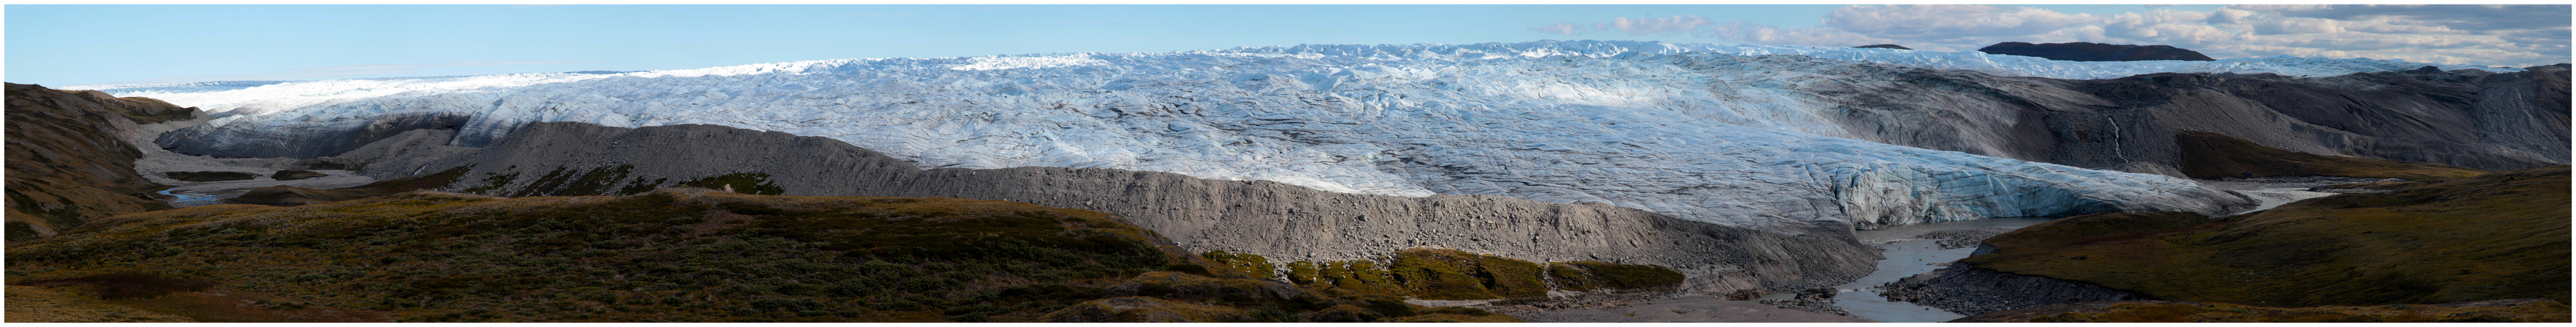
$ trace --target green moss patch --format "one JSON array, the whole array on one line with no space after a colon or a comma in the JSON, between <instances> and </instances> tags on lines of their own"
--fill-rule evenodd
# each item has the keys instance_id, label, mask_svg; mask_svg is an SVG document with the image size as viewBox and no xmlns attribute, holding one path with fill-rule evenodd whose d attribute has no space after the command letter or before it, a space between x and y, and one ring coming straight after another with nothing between
<instances>
[{"instance_id":1,"label":"green moss patch","mask_svg":"<svg viewBox=\"0 0 2576 327\"><path fill-rule=\"evenodd\" d=\"M1455 250L1417 248L1396 253L1390 271L1393 277L1416 297L1438 300L1456 300L1543 297L1547 289L1544 284L1537 264L1508 258L1476 254Z\"/></svg>"},{"instance_id":2,"label":"green moss patch","mask_svg":"<svg viewBox=\"0 0 2576 327\"><path fill-rule=\"evenodd\" d=\"M1233 269L1251 277L1262 279L1278 279L1274 266L1270 264L1266 257L1247 253L1234 253L1220 250L1206 252L1199 255L1202 257Z\"/></svg>"},{"instance_id":3,"label":"green moss patch","mask_svg":"<svg viewBox=\"0 0 2576 327\"><path fill-rule=\"evenodd\" d=\"M1608 289L1638 289L1662 287L1677 285L1685 280L1685 276L1678 271L1663 266L1612 263L1595 261L1575 261L1568 264L1588 273L1588 276L1574 276L1574 278L1588 280L1589 283Z\"/></svg>"}]
</instances>

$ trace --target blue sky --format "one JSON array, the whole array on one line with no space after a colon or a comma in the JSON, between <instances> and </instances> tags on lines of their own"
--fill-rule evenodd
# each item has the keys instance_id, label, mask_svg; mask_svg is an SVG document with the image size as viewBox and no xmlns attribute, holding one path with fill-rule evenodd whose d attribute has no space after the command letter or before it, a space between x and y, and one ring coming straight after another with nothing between
<instances>
[{"instance_id":1,"label":"blue sky","mask_svg":"<svg viewBox=\"0 0 2576 327\"><path fill-rule=\"evenodd\" d=\"M936 57L1069 52L1151 52L1301 44L1473 43L1587 39L1840 46L1893 43L1935 51L1965 51L2000 41L2172 44L2223 58L2278 55L2386 58L2510 66L2567 62L2568 7L2377 7L2060 5L2056 6L1591 5L572 5L558 6L458 5L7 5L6 10L6 81L55 85L456 75L597 70L662 70L839 58Z\"/></svg>"}]
</instances>

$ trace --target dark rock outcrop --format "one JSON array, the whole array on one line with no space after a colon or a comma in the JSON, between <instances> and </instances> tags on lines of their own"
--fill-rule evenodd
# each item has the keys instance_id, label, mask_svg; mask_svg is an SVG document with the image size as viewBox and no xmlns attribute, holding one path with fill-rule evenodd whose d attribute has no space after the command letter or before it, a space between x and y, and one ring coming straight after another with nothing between
<instances>
[{"instance_id":1,"label":"dark rock outcrop","mask_svg":"<svg viewBox=\"0 0 2576 327\"><path fill-rule=\"evenodd\" d=\"M239 196L220 200L224 203L281 206L296 206L334 202L379 196L390 194L360 189L323 190L286 186L271 186L252 189Z\"/></svg>"},{"instance_id":2,"label":"dark rock outcrop","mask_svg":"<svg viewBox=\"0 0 2576 327\"><path fill-rule=\"evenodd\" d=\"M164 173L165 177L182 181L196 182L233 181L257 179L258 175L244 172L212 171L192 171L190 172L168 172Z\"/></svg>"},{"instance_id":3,"label":"dark rock outcrop","mask_svg":"<svg viewBox=\"0 0 2576 327\"><path fill-rule=\"evenodd\" d=\"M2023 42L2004 42L1978 49L1981 53L2037 57L2065 61L2134 61L2157 60L2212 61L2216 60L2195 51L2164 45L2149 45L2145 46L2081 42L2036 44Z\"/></svg>"},{"instance_id":4,"label":"dark rock outcrop","mask_svg":"<svg viewBox=\"0 0 2576 327\"><path fill-rule=\"evenodd\" d=\"M1191 251L1221 250L1262 255L1275 262L1366 259L1414 247L1437 247L1537 261L1591 260L1661 265L1678 269L1692 278L1683 288L1721 292L1752 288L1778 289L1834 285L1872 272L1878 253L1850 237L1849 226L1808 226L1791 233L1758 231L1679 219L1646 211L1599 204L1557 204L1494 196L1402 197L1328 192L1274 182L1210 180L1163 172L1039 167L923 170L900 160L833 139L706 125L661 126L632 129L576 123L534 123L487 147L417 167L373 165L361 173L386 178L459 167L472 167L449 189L490 194L561 195L609 194L731 175L738 190L773 187L788 195L931 196L1016 201L1113 213L1175 240Z\"/></svg>"},{"instance_id":5,"label":"dark rock outcrop","mask_svg":"<svg viewBox=\"0 0 2576 327\"><path fill-rule=\"evenodd\" d=\"M170 186L153 183L134 170L132 162L143 155L134 145L123 141L122 134L140 133L136 124L188 119L199 114L196 110L146 98L119 98L97 91L73 92L46 88L39 85L11 83L7 85L7 207L6 216L9 241L49 235L94 219L115 215L171 208L150 194Z\"/></svg>"},{"instance_id":6,"label":"dark rock outcrop","mask_svg":"<svg viewBox=\"0 0 2576 327\"><path fill-rule=\"evenodd\" d=\"M1908 277L1881 286L1881 295L1890 301L1900 301L1938 308L1963 315L1977 315L1992 312L2029 308L2051 304L2154 299L2141 294L2104 287L2096 284L2038 276L2005 273L1964 264L1955 264L1935 271Z\"/></svg>"},{"instance_id":7,"label":"dark rock outcrop","mask_svg":"<svg viewBox=\"0 0 2576 327\"><path fill-rule=\"evenodd\" d=\"M1847 310L1834 304L1833 300L1839 293L1838 289L1826 287L1799 290L1794 298L1779 300L1763 300L1758 302L1782 308L1842 316L1852 316Z\"/></svg>"},{"instance_id":8,"label":"dark rock outcrop","mask_svg":"<svg viewBox=\"0 0 2576 327\"><path fill-rule=\"evenodd\" d=\"M2008 227L1986 227L1982 228L1959 229L1936 231L1916 236L1917 239L1928 239L1935 240L1937 245L1943 249L1953 249L1975 247L1990 237L2011 231L2016 228Z\"/></svg>"},{"instance_id":9,"label":"dark rock outcrop","mask_svg":"<svg viewBox=\"0 0 2576 327\"><path fill-rule=\"evenodd\" d=\"M305 170L281 170L272 174L271 178L275 180L293 180L328 176L328 174Z\"/></svg>"},{"instance_id":10,"label":"dark rock outcrop","mask_svg":"<svg viewBox=\"0 0 2576 327\"><path fill-rule=\"evenodd\" d=\"M1856 46L1853 48L1884 48L1888 49L1909 50L1915 50L1910 48L1898 45L1892 44L1876 44L1872 45Z\"/></svg>"}]
</instances>

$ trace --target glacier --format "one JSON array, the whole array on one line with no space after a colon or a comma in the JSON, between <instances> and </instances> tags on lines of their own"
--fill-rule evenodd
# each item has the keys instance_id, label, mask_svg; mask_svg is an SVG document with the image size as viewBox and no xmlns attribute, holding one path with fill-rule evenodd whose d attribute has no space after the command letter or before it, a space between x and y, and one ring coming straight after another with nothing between
<instances>
[{"instance_id":1,"label":"glacier","mask_svg":"<svg viewBox=\"0 0 2576 327\"><path fill-rule=\"evenodd\" d=\"M145 96L217 112L220 118L167 139L211 149L286 147L404 117L465 117L451 145L480 147L530 122L569 121L624 127L707 124L835 138L932 168L1091 167L1170 172L1211 179L1274 181L1329 191L1392 195L1487 194L1563 203L1594 201L1738 227L1826 221L1866 226L1999 217L2057 217L2095 212L2164 210L2222 213L2252 200L2167 176L2104 171L1870 142L1878 136L1830 117L1834 108L1816 92L1854 83L1886 83L1883 72L1895 69L1947 69L2005 76L2104 78L2159 72L2273 73L2301 77L2423 68L2511 71L2516 69L2361 59L2275 57L2196 62L2068 62L1967 52L1609 41L1544 41L1461 45L1311 45L1154 53L1070 53L950 58L843 59L612 74L559 73L183 85L137 85L93 87L122 96ZM325 147L301 156L331 155Z\"/></svg>"}]
</instances>

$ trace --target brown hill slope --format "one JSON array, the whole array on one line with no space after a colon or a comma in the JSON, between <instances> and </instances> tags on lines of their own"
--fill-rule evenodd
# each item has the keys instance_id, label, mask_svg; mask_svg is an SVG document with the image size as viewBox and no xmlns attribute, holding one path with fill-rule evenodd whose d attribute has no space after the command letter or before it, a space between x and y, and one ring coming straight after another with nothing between
<instances>
[{"instance_id":1,"label":"brown hill slope","mask_svg":"<svg viewBox=\"0 0 2576 327\"><path fill-rule=\"evenodd\" d=\"M2066 218L2020 229L1986 240L1994 251L1961 262L1999 271L2087 282L2170 300L2229 303L2273 307L2341 305L2427 304L2466 301L2541 298L2567 303L2570 290L2569 167L2554 166L2443 181L2409 183L2385 194L2346 194L2306 200L2255 213L2209 219L2192 214L2101 214Z\"/></svg>"},{"instance_id":2,"label":"brown hill slope","mask_svg":"<svg viewBox=\"0 0 2576 327\"><path fill-rule=\"evenodd\" d=\"M2296 308L2269 308L2220 303L2157 301L2096 302L2054 305L1965 317L1949 322L2569 322L2568 305L2541 299L2477 301L2431 305L2339 306Z\"/></svg>"},{"instance_id":3,"label":"brown hill slope","mask_svg":"<svg viewBox=\"0 0 2576 327\"><path fill-rule=\"evenodd\" d=\"M2413 163L2361 158L2317 155L2273 148L2223 134L2195 131L2182 131L2175 136L2175 141L2180 150L2178 168L2188 177L2208 179L2227 177L2307 176L2332 176L2420 180L2468 177L2486 173L2480 170L2437 164Z\"/></svg>"},{"instance_id":4,"label":"brown hill slope","mask_svg":"<svg viewBox=\"0 0 2576 327\"><path fill-rule=\"evenodd\" d=\"M132 162L142 154L117 136L132 131L135 124L189 119L195 110L145 98L117 98L97 91L69 92L35 85L7 83L6 213L8 240L15 241L46 235L102 217L170 208L167 204L152 198L149 193L170 187L149 182L132 170Z\"/></svg>"}]
</instances>

